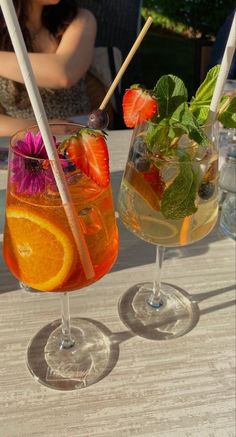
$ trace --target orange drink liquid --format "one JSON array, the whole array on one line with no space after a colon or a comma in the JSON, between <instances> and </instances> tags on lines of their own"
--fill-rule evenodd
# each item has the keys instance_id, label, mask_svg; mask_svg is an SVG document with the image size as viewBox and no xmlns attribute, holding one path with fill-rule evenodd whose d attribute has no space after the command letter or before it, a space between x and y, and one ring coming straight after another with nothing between
<instances>
[{"instance_id":1,"label":"orange drink liquid","mask_svg":"<svg viewBox=\"0 0 236 437\"><path fill-rule=\"evenodd\" d=\"M14 180L9 174L3 249L4 259L14 276L31 287L43 291L57 291L62 292L75 290L86 286L96 281L108 272L116 259L118 248L118 235L114 211L111 187L109 183L106 187L100 186L74 166L71 171L65 173L68 186L77 212L79 224L86 242L94 271L94 275L91 279L86 278L75 242L58 191L49 179L42 190L37 191L33 186L31 193L20 189L19 173ZM10 151L10 160L14 162L14 152ZM23 158L24 162L24 168L27 168L27 158ZM36 174L38 170L37 162L33 169ZM51 165L45 161L44 166ZM11 173L11 163L8 171ZM24 183L29 182L25 178Z\"/></svg>"}]
</instances>

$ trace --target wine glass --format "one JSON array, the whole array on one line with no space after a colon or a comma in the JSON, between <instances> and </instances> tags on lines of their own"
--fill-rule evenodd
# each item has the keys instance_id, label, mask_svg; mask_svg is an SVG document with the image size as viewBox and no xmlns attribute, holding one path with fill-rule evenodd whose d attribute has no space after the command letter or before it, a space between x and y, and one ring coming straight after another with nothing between
<instances>
[{"instance_id":1,"label":"wine glass","mask_svg":"<svg viewBox=\"0 0 236 437\"><path fill-rule=\"evenodd\" d=\"M49 387L62 390L72 390L90 385L102 378L109 365L111 350L108 336L99 323L88 319L79 318L70 320L69 299L69 291L78 290L95 282L108 272L116 259L118 248L118 236L109 177L108 154L103 133L71 123L49 125L58 151L61 164L76 213L76 223L80 229L92 268L92 273L88 275L84 268L81 254L78 250L66 212L57 188L52 170L41 135L36 126L24 131L17 132L11 139L9 154L9 169L3 247L4 258L10 270L16 278L34 289L46 292L57 292L61 299L62 320L57 320L42 328L30 342L27 353L27 365L36 380ZM99 158L103 159L103 164L99 166Z\"/></svg>"},{"instance_id":2,"label":"wine glass","mask_svg":"<svg viewBox=\"0 0 236 437\"><path fill-rule=\"evenodd\" d=\"M126 166L121 183L118 202L118 209L120 218L125 226L140 239L156 245L156 264L153 281L134 285L121 297L119 304L119 311L122 321L136 334L151 339L165 340L177 337L189 331L196 324L199 317L199 310L196 302L192 300L189 294L177 286L161 282L161 271L165 248L185 246L202 239L212 230L217 220L218 212L218 195L217 186L218 176L217 125L204 127L209 140L204 146L193 141L185 134L174 144L175 152L161 155L151 153L147 146L147 137L150 124L145 123L134 128Z\"/></svg>"}]
</instances>

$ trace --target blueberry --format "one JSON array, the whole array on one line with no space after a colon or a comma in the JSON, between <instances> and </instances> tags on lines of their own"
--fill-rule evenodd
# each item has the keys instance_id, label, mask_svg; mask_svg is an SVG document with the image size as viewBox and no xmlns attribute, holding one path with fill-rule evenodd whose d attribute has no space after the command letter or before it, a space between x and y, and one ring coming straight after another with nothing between
<instances>
[{"instance_id":1,"label":"blueberry","mask_svg":"<svg viewBox=\"0 0 236 437\"><path fill-rule=\"evenodd\" d=\"M137 154L144 155L146 155L146 145L144 140L143 137L139 136L137 136L133 144L133 147Z\"/></svg>"},{"instance_id":2,"label":"blueberry","mask_svg":"<svg viewBox=\"0 0 236 437\"><path fill-rule=\"evenodd\" d=\"M137 159L142 157L143 158L147 157L146 156L146 146L144 141L142 137L136 137L136 138L130 149L128 157L128 160L133 162Z\"/></svg>"},{"instance_id":3,"label":"blueberry","mask_svg":"<svg viewBox=\"0 0 236 437\"><path fill-rule=\"evenodd\" d=\"M134 160L134 164L135 168L138 172L144 172L148 171L150 167L150 163L148 159L144 157L139 157Z\"/></svg>"},{"instance_id":4,"label":"blueberry","mask_svg":"<svg viewBox=\"0 0 236 437\"><path fill-rule=\"evenodd\" d=\"M135 140L130 149L129 153L128 160L133 162L135 167L138 172L145 172L149 170L150 164L147 154L146 145L144 140L142 136L137 136Z\"/></svg>"},{"instance_id":5,"label":"blueberry","mask_svg":"<svg viewBox=\"0 0 236 437\"><path fill-rule=\"evenodd\" d=\"M88 126L89 128L102 130L106 129L109 123L109 117L107 112L101 109L99 109L92 111L88 116Z\"/></svg>"},{"instance_id":6,"label":"blueberry","mask_svg":"<svg viewBox=\"0 0 236 437\"><path fill-rule=\"evenodd\" d=\"M198 194L201 199L206 200L210 199L212 196L215 190L215 188L214 184L210 183L207 183L203 182L200 186L199 191L198 189Z\"/></svg>"}]
</instances>

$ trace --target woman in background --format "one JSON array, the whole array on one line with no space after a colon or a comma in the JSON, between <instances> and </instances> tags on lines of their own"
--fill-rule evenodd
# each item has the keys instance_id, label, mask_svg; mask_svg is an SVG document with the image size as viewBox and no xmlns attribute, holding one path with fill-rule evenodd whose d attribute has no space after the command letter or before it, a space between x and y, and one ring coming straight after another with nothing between
<instances>
[{"instance_id":1,"label":"woman in background","mask_svg":"<svg viewBox=\"0 0 236 437\"><path fill-rule=\"evenodd\" d=\"M89 110L89 98L86 92L84 77L92 62L96 33L96 21L92 13L85 9L79 9L76 0L14 0L15 8L24 38L35 77L44 105L48 119L56 121L69 119L80 114L87 114ZM0 10L0 136L8 136L35 123L34 115L8 32L4 19Z\"/></svg>"}]
</instances>

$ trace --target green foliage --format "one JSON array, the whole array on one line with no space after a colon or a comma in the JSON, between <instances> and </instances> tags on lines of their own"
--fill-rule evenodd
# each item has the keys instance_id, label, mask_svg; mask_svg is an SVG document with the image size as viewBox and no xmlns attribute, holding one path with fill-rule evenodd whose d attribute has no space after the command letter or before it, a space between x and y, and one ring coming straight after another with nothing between
<instances>
[{"instance_id":1,"label":"green foliage","mask_svg":"<svg viewBox=\"0 0 236 437\"><path fill-rule=\"evenodd\" d=\"M219 28L223 23L228 15L235 9L235 0L180 0L176 1L170 0L143 0L143 6L142 13L145 19L149 15L153 16L154 24L179 33L189 31L190 36L194 36L196 35L210 38L216 35Z\"/></svg>"}]
</instances>

